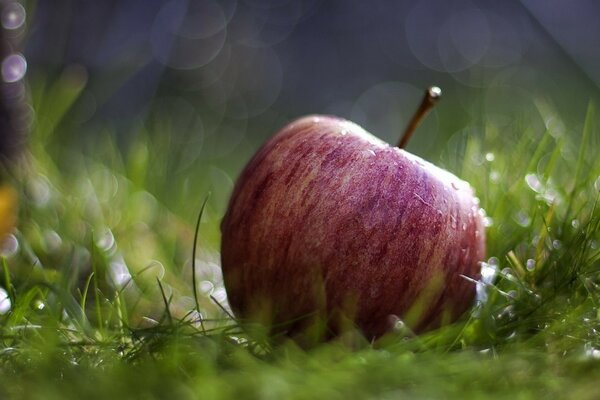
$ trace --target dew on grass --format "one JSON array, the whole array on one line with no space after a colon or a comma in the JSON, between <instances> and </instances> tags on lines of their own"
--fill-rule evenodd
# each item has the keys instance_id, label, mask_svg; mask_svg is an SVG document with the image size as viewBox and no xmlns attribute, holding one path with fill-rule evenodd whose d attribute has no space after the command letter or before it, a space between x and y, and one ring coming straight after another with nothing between
<instances>
[{"instance_id":1,"label":"dew on grass","mask_svg":"<svg viewBox=\"0 0 600 400\"><path fill-rule=\"evenodd\" d=\"M584 344L584 357L590 359L600 359L600 350L599 350L594 347L589 343Z\"/></svg>"},{"instance_id":2,"label":"dew on grass","mask_svg":"<svg viewBox=\"0 0 600 400\"><path fill-rule=\"evenodd\" d=\"M493 162L495 159L495 155L493 153L489 152L487 154L486 152L485 159L489 162Z\"/></svg>"},{"instance_id":3,"label":"dew on grass","mask_svg":"<svg viewBox=\"0 0 600 400\"><path fill-rule=\"evenodd\" d=\"M595 180L594 185L594 187L596 191L600 192L600 176Z\"/></svg>"},{"instance_id":4,"label":"dew on grass","mask_svg":"<svg viewBox=\"0 0 600 400\"><path fill-rule=\"evenodd\" d=\"M20 28L24 23L26 19L26 13L25 9L22 5L17 2L11 2L13 3L6 4L1 17L0 16L2 27L9 30L14 30Z\"/></svg>"},{"instance_id":5,"label":"dew on grass","mask_svg":"<svg viewBox=\"0 0 600 400\"><path fill-rule=\"evenodd\" d=\"M106 228L97 235L96 244L100 249L106 252L110 252L112 250L116 248L116 242L113 234L110 229Z\"/></svg>"},{"instance_id":6,"label":"dew on grass","mask_svg":"<svg viewBox=\"0 0 600 400\"><path fill-rule=\"evenodd\" d=\"M162 263L156 260L152 260L144 269L144 270L143 274L150 278L154 281L157 279L162 280L165 274L165 268Z\"/></svg>"},{"instance_id":7,"label":"dew on grass","mask_svg":"<svg viewBox=\"0 0 600 400\"><path fill-rule=\"evenodd\" d=\"M580 226L580 221L578 219L574 219L571 221L571 225L574 229L578 229Z\"/></svg>"},{"instance_id":8,"label":"dew on grass","mask_svg":"<svg viewBox=\"0 0 600 400\"><path fill-rule=\"evenodd\" d=\"M493 263L491 258L487 263L481 261L481 281L487 284L491 284L495 279L498 272L498 266L497 262Z\"/></svg>"},{"instance_id":9,"label":"dew on grass","mask_svg":"<svg viewBox=\"0 0 600 400\"><path fill-rule=\"evenodd\" d=\"M490 179L493 183L498 183L500 180L500 175L498 171L494 170L492 170L489 175Z\"/></svg>"},{"instance_id":10,"label":"dew on grass","mask_svg":"<svg viewBox=\"0 0 600 400\"><path fill-rule=\"evenodd\" d=\"M552 245L553 248L558 250L559 249L562 247L562 242L559 240L553 240Z\"/></svg>"},{"instance_id":11,"label":"dew on grass","mask_svg":"<svg viewBox=\"0 0 600 400\"><path fill-rule=\"evenodd\" d=\"M0 315L3 315L9 312L12 306L12 304L9 296L6 290L2 288L0 288Z\"/></svg>"},{"instance_id":12,"label":"dew on grass","mask_svg":"<svg viewBox=\"0 0 600 400\"><path fill-rule=\"evenodd\" d=\"M511 278L512 276L512 270L508 267L506 267L501 270L501 275L502 275L507 278Z\"/></svg>"},{"instance_id":13,"label":"dew on grass","mask_svg":"<svg viewBox=\"0 0 600 400\"><path fill-rule=\"evenodd\" d=\"M227 300L227 295L224 287L218 287L213 291L212 295L222 306Z\"/></svg>"},{"instance_id":14,"label":"dew on grass","mask_svg":"<svg viewBox=\"0 0 600 400\"><path fill-rule=\"evenodd\" d=\"M0 256L7 258L11 257L17 253L19 249L19 242L15 235L9 233L2 241L0 245Z\"/></svg>"},{"instance_id":15,"label":"dew on grass","mask_svg":"<svg viewBox=\"0 0 600 400\"><path fill-rule=\"evenodd\" d=\"M590 248L594 250L598 249L599 248L599 244L598 241L594 240L593 239L590 243Z\"/></svg>"},{"instance_id":16,"label":"dew on grass","mask_svg":"<svg viewBox=\"0 0 600 400\"><path fill-rule=\"evenodd\" d=\"M38 299L33 302L33 308L38 311L42 311L46 306L44 302Z\"/></svg>"},{"instance_id":17,"label":"dew on grass","mask_svg":"<svg viewBox=\"0 0 600 400\"><path fill-rule=\"evenodd\" d=\"M543 185L540 181L538 176L536 174L530 173L525 176L525 180L530 189L537 193L541 193L543 190Z\"/></svg>"},{"instance_id":18,"label":"dew on grass","mask_svg":"<svg viewBox=\"0 0 600 400\"><path fill-rule=\"evenodd\" d=\"M520 211L516 213L515 218L514 218L518 225L523 226L521 227L526 227L530 226L531 222L531 219L528 213L527 214L524 210L520 210Z\"/></svg>"},{"instance_id":19,"label":"dew on grass","mask_svg":"<svg viewBox=\"0 0 600 400\"><path fill-rule=\"evenodd\" d=\"M132 278L127 266L122 256L119 256L109 263L109 271L112 281L117 288L122 289L130 282Z\"/></svg>"},{"instance_id":20,"label":"dew on grass","mask_svg":"<svg viewBox=\"0 0 600 400\"><path fill-rule=\"evenodd\" d=\"M58 233L53 230L49 229L45 231L43 236L44 240L44 246L47 252L55 252L60 249L62 243L62 239Z\"/></svg>"},{"instance_id":21,"label":"dew on grass","mask_svg":"<svg viewBox=\"0 0 600 400\"><path fill-rule=\"evenodd\" d=\"M42 208L46 206L49 202L51 197L51 191L49 183L48 178L40 174L39 176L29 181L26 186L26 193L31 200L37 207Z\"/></svg>"},{"instance_id":22,"label":"dew on grass","mask_svg":"<svg viewBox=\"0 0 600 400\"><path fill-rule=\"evenodd\" d=\"M392 314L388 316L388 322L392 328L393 332L399 335L408 337L415 336L411 329L407 326L403 320L396 315Z\"/></svg>"},{"instance_id":23,"label":"dew on grass","mask_svg":"<svg viewBox=\"0 0 600 400\"><path fill-rule=\"evenodd\" d=\"M526 269L529 271L533 271L535 268L535 260L533 259L528 259L526 262Z\"/></svg>"},{"instance_id":24,"label":"dew on grass","mask_svg":"<svg viewBox=\"0 0 600 400\"><path fill-rule=\"evenodd\" d=\"M215 288L214 284L210 281L206 280L202 280L198 285L198 290L204 295L208 297L208 296L212 295L215 289Z\"/></svg>"},{"instance_id":25,"label":"dew on grass","mask_svg":"<svg viewBox=\"0 0 600 400\"><path fill-rule=\"evenodd\" d=\"M200 327L202 326L202 322L205 318L204 315L196 310L193 310L188 314L187 319L194 327Z\"/></svg>"}]
</instances>

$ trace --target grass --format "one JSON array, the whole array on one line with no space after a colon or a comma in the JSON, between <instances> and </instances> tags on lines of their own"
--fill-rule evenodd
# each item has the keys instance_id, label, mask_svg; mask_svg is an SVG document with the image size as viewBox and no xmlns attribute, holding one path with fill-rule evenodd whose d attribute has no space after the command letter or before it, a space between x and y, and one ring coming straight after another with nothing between
<instances>
[{"instance_id":1,"label":"grass","mask_svg":"<svg viewBox=\"0 0 600 400\"><path fill-rule=\"evenodd\" d=\"M32 137L30 165L13 176L13 185L19 190L20 214L18 227L4 244L0 282L9 309L0 316L0 398L329 398L570 398L598 398L600 391L596 383L600 376L600 207L598 203L600 189L596 115L592 104L584 115L582 130L566 130L549 103L532 99L541 128L530 115L513 116L509 125L490 118L473 134L456 133L449 141L445 151L434 160L473 184L488 215L488 259L484 266L491 280L477 285L485 300L455 324L411 339L400 331L374 344L345 338L304 351L290 342L274 345L259 335L250 335L227 314L225 294L219 273L218 223L231 183L221 169L204 169L201 159L177 174L181 166L169 159L173 144L164 128L140 132L123 154L108 134L97 138L91 153L74 144L66 145L59 128L84 85L81 75L74 71L50 85L33 82L33 103L38 114Z\"/></svg>"}]
</instances>

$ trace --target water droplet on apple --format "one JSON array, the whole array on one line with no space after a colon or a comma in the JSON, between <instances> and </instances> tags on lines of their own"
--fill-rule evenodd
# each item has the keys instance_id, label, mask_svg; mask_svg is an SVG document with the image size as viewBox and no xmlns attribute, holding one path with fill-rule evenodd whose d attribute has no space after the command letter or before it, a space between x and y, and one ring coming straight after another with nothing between
<instances>
[{"instance_id":1,"label":"water droplet on apple","mask_svg":"<svg viewBox=\"0 0 600 400\"><path fill-rule=\"evenodd\" d=\"M457 222L456 218L453 216L451 216L451 227L454 229L456 229L458 225Z\"/></svg>"},{"instance_id":2,"label":"water droplet on apple","mask_svg":"<svg viewBox=\"0 0 600 400\"><path fill-rule=\"evenodd\" d=\"M314 117L312 120L313 123L318 123L322 120L318 117Z\"/></svg>"},{"instance_id":3,"label":"water droplet on apple","mask_svg":"<svg viewBox=\"0 0 600 400\"><path fill-rule=\"evenodd\" d=\"M490 217L485 217L483 221L485 227L489 227L493 226L493 219Z\"/></svg>"},{"instance_id":4,"label":"water droplet on apple","mask_svg":"<svg viewBox=\"0 0 600 400\"><path fill-rule=\"evenodd\" d=\"M364 150L363 153L364 154L369 157L375 156L376 155L374 151L370 149L366 149L368 150Z\"/></svg>"},{"instance_id":5,"label":"water droplet on apple","mask_svg":"<svg viewBox=\"0 0 600 400\"><path fill-rule=\"evenodd\" d=\"M462 230L465 231L467 230L467 225L468 224L464 223L462 225Z\"/></svg>"},{"instance_id":6,"label":"water droplet on apple","mask_svg":"<svg viewBox=\"0 0 600 400\"><path fill-rule=\"evenodd\" d=\"M453 182L451 182L451 185L453 189L458 190L459 190L459 185L458 187L457 183Z\"/></svg>"},{"instance_id":7,"label":"water droplet on apple","mask_svg":"<svg viewBox=\"0 0 600 400\"><path fill-rule=\"evenodd\" d=\"M348 134L348 131L345 129L344 129L340 131L340 134L344 136Z\"/></svg>"}]
</instances>

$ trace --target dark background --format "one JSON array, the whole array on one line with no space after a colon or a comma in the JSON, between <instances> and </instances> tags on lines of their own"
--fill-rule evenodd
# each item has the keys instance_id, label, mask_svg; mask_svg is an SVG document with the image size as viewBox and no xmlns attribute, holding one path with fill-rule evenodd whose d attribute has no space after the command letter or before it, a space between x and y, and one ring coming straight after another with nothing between
<instances>
[{"instance_id":1,"label":"dark background","mask_svg":"<svg viewBox=\"0 0 600 400\"><path fill-rule=\"evenodd\" d=\"M84 148L106 132L117 135L119 146L126 149L139 134L168 135L180 146L187 148L185 159L189 161L178 171L213 163L234 177L260 143L290 119L309 113L328 113L350 118L383 139L395 142L428 85L437 84L444 90L444 99L409 145L409 150L436 160L457 133L477 134L483 129L553 129L560 133L579 135L588 101L597 99L600 80L600 3L589 0L573 2L553 0L487 1L285 0L128 0L124 1L46 0L28 4L28 24L24 52L29 64L28 76L32 82L49 81L73 69L88 82L83 92L62 123L65 142L81 142ZM548 121L540 112L541 105L551 107L561 119ZM529 126L518 126L521 117L527 116Z\"/></svg>"}]
</instances>

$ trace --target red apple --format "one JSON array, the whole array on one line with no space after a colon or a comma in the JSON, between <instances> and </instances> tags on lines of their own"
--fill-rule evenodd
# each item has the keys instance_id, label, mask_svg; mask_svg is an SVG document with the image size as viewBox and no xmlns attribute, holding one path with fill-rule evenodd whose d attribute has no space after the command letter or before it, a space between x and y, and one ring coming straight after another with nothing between
<instances>
[{"instance_id":1,"label":"red apple","mask_svg":"<svg viewBox=\"0 0 600 400\"><path fill-rule=\"evenodd\" d=\"M265 143L245 168L236 184L222 223L222 269L230 306L240 319L270 323L274 330L295 335L317 316L326 321L331 333L336 334L343 328L341 321L352 321L368 339L375 339L390 331L396 318L406 319L412 329L421 332L457 318L474 303L475 285L463 276L480 279L479 261L483 260L485 251L484 225L477 199L468 183L416 156L383 142L350 121L330 116L308 116L294 121Z\"/></svg>"}]
</instances>

